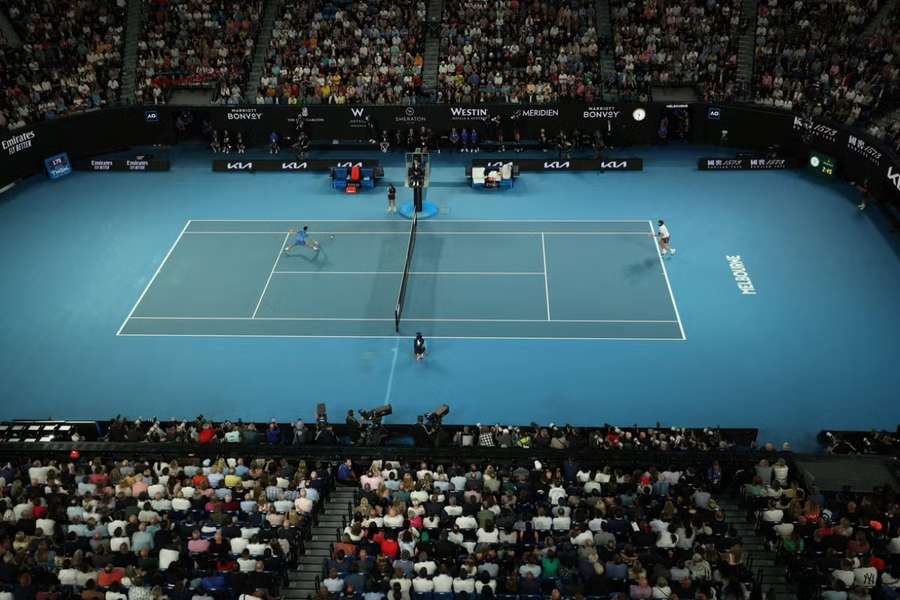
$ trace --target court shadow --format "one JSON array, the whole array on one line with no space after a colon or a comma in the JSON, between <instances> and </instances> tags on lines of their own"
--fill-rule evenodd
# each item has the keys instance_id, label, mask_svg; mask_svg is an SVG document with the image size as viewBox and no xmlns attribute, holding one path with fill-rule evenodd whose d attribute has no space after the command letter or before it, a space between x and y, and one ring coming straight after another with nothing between
<instances>
[{"instance_id":1,"label":"court shadow","mask_svg":"<svg viewBox=\"0 0 900 600\"><path fill-rule=\"evenodd\" d=\"M302 253L292 254L288 254L289 257L294 258L298 258L311 265L322 267L326 266L328 263L328 258L323 245L318 251L305 251Z\"/></svg>"},{"instance_id":2,"label":"court shadow","mask_svg":"<svg viewBox=\"0 0 900 600\"><path fill-rule=\"evenodd\" d=\"M656 269L659 262L658 258L649 258L629 265L625 270L625 274L626 278L633 278L641 276Z\"/></svg>"}]
</instances>

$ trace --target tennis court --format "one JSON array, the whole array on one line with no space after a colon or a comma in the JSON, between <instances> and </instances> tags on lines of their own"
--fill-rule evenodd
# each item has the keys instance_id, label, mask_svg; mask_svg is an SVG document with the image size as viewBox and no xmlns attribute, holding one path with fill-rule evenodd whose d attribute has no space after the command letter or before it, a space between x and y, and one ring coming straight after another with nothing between
<instances>
[{"instance_id":1,"label":"tennis court","mask_svg":"<svg viewBox=\"0 0 900 600\"><path fill-rule=\"evenodd\" d=\"M431 338L519 338L639 340L686 340L668 277L648 221L488 221L436 219L417 223L399 327L403 337L419 331ZM187 222L117 333L132 336L395 337L395 316L411 238L409 220L337 221L194 220ZM293 237L288 231L307 224L312 238L322 244L319 252L297 247L287 256L281 250Z\"/></svg>"}]
</instances>

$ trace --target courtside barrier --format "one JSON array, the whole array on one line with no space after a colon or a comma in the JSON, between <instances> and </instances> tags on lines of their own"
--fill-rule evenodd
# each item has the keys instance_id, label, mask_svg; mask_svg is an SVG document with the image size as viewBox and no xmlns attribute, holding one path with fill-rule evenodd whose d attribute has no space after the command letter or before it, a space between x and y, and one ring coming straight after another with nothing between
<instances>
[{"instance_id":1,"label":"courtside barrier","mask_svg":"<svg viewBox=\"0 0 900 600\"><path fill-rule=\"evenodd\" d=\"M314 142L332 145L353 144L374 148L385 131L394 150L404 150L409 131L428 126L438 138L446 136L452 128L476 130L481 140L495 140L501 131L508 142L517 131L523 139L536 139L542 129L552 138L559 129L586 134L601 130L609 146L620 147L667 142L659 134L661 120L668 117L670 135L679 119L689 118L689 127L681 129L687 142L763 150L775 146L778 158L806 156L811 149L835 157L838 176L857 182L868 179L873 193L900 206L900 158L881 141L832 123L801 118L783 111L752 105L636 103L606 104L569 103L556 105L455 105L363 106L359 105L212 107L125 107L111 108L60 118L0 134L0 188L44 170L43 159L65 152L73 162L136 146L169 145L200 139L199 123L208 122L216 129L242 132L248 147L267 147L268 136L275 131L288 147L301 126ZM572 161L538 160L539 170L574 170ZM277 161L272 170L301 171L306 169ZM615 170L615 160L603 170ZM269 170L265 167L240 171Z\"/></svg>"},{"instance_id":2,"label":"courtside barrier","mask_svg":"<svg viewBox=\"0 0 900 600\"><path fill-rule=\"evenodd\" d=\"M357 167L375 169L377 177L383 177L383 170L378 160L311 160L297 159L293 160L253 159L248 159L238 156L232 159L216 159L212 161L212 171L217 172L241 172L245 173L262 172L330 172L332 168L348 168Z\"/></svg>"},{"instance_id":3,"label":"courtside barrier","mask_svg":"<svg viewBox=\"0 0 900 600\"><path fill-rule=\"evenodd\" d=\"M170 161L157 159L136 159L99 159L81 160L75 161L74 166L75 170L84 171L111 172L126 172L130 171L143 172L151 172L166 171L170 170Z\"/></svg>"},{"instance_id":4,"label":"courtside barrier","mask_svg":"<svg viewBox=\"0 0 900 600\"><path fill-rule=\"evenodd\" d=\"M698 170L715 171L740 170L775 170L796 169L803 166L804 160L796 158L753 158L744 157L740 158L727 159L717 158L702 158L698 159Z\"/></svg>"}]
</instances>

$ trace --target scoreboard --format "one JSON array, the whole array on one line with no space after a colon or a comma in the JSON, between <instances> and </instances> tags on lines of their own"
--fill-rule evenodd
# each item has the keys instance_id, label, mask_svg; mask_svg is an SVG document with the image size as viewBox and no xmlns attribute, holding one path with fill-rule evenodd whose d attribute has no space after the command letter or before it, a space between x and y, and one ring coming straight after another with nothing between
<instances>
[{"instance_id":1,"label":"scoreboard","mask_svg":"<svg viewBox=\"0 0 900 600\"><path fill-rule=\"evenodd\" d=\"M808 161L808 168L816 174L824 177L831 178L836 175L836 162L833 157L817 152L811 152Z\"/></svg>"},{"instance_id":2,"label":"scoreboard","mask_svg":"<svg viewBox=\"0 0 900 600\"><path fill-rule=\"evenodd\" d=\"M44 162L47 174L50 179L58 179L64 176L71 174L72 170L71 164L66 153L61 153L56 155L46 158Z\"/></svg>"}]
</instances>

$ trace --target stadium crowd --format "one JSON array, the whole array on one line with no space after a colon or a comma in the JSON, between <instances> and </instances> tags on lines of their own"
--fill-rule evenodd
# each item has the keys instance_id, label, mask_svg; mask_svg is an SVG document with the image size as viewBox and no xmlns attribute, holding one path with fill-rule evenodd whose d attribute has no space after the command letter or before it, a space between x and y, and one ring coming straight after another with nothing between
<instances>
[{"instance_id":1,"label":"stadium crowd","mask_svg":"<svg viewBox=\"0 0 900 600\"><path fill-rule=\"evenodd\" d=\"M627 95L647 98L651 86L685 85L700 86L709 101L733 100L737 92L735 81L737 66L737 51L741 21L741 2L737 0L712 0L704 2L693 0L680 0L665 3L631 0L615 0L610 6L615 42L616 86Z\"/></svg>"},{"instance_id":2,"label":"stadium crowd","mask_svg":"<svg viewBox=\"0 0 900 600\"><path fill-rule=\"evenodd\" d=\"M282 11L275 23L267 56L265 72L260 79L256 103L330 103L337 104L358 103L391 104L410 103L423 94L422 75L424 40L425 4L423 0L399 3L388 0L368 0L361 2L326 3L320 0L306 3L284 3Z\"/></svg>"},{"instance_id":3,"label":"stadium crowd","mask_svg":"<svg viewBox=\"0 0 900 600\"><path fill-rule=\"evenodd\" d=\"M108 442L195 443L205 444L216 443L319 445L378 445L390 436L420 447L447 446L463 448L501 448L575 450L588 448L608 450L711 451L750 450L756 449L755 430L722 430L714 428L693 429L668 427L640 428L636 426L623 428L606 424L598 427L581 427L532 424L528 426L493 425L449 426L421 417L414 426L384 426L349 409L343 424L320 422L305 423L301 418L292 423L278 423L274 419L266 424L238 421L212 422L201 415L191 421L161 421L155 418L130 420L119 415L106 425L101 438ZM76 432L72 441L91 441ZM769 452L775 451L775 446L768 442L763 449ZM790 451L790 444L786 443L779 450Z\"/></svg>"},{"instance_id":4,"label":"stadium crowd","mask_svg":"<svg viewBox=\"0 0 900 600\"><path fill-rule=\"evenodd\" d=\"M763 461L757 466L754 480L743 487L745 501L772 549L776 550L780 561L787 569L791 580L798 583L800 600L819 598L826 600L870 600L874 598L893 600L900 596L900 511L896 491L876 488L873 493L857 494L848 491L826 496L814 487L804 488L780 475L777 466Z\"/></svg>"},{"instance_id":5,"label":"stadium crowd","mask_svg":"<svg viewBox=\"0 0 900 600\"><path fill-rule=\"evenodd\" d=\"M321 499L326 498L331 484L329 470L283 460L206 459L162 460L94 460L7 463L0 470L0 596L19 600L80 598L84 600L132 600L237 598L269 600L278 596L288 568L295 566Z\"/></svg>"},{"instance_id":6,"label":"stadium crowd","mask_svg":"<svg viewBox=\"0 0 900 600\"><path fill-rule=\"evenodd\" d=\"M243 2L232 0L148 0L145 28L138 44L138 53L135 94L137 102L164 104L172 87L214 87L212 101L231 104L242 102L243 91L250 69L261 16L262 0Z\"/></svg>"},{"instance_id":7,"label":"stadium crowd","mask_svg":"<svg viewBox=\"0 0 900 600\"><path fill-rule=\"evenodd\" d=\"M896 94L900 72L893 47L898 40L894 21L888 21L870 37L862 36L863 30L880 8L877 0L830 1L821 4L813 11L801 1L790 3L760 2L756 33L755 60L756 85L755 98L757 102L850 125L867 122L881 102Z\"/></svg>"},{"instance_id":8,"label":"stadium crowd","mask_svg":"<svg viewBox=\"0 0 900 600\"><path fill-rule=\"evenodd\" d=\"M39 2L23 0L9 0L2 5L23 43L20 47L0 45L0 127L13 129L31 123L77 111L103 107L118 100L121 83L122 51L124 32L124 0L50 0Z\"/></svg>"},{"instance_id":9,"label":"stadium crowd","mask_svg":"<svg viewBox=\"0 0 900 600\"><path fill-rule=\"evenodd\" d=\"M502 467L493 465L447 466L422 463L419 467L378 461L358 474L349 460L337 470L338 483L359 485L358 501L331 558L324 562L319 598L345 598L371 592L398 600L405 598L487 598L549 597L554 599L590 596L639 599L654 598L736 599L748 597L755 584L745 568L741 541L727 523L713 496L724 484L724 475L717 463L680 470L671 468L583 469L569 459L557 467L538 463Z\"/></svg>"},{"instance_id":10,"label":"stadium crowd","mask_svg":"<svg viewBox=\"0 0 900 600\"><path fill-rule=\"evenodd\" d=\"M524 3L512 0L490 4L479 0L447 0L443 14L442 49L438 72L438 100L444 102L515 102L544 103L570 99L592 101L600 96L604 88L598 58L602 40L597 36L595 3L588 0L573 0L563 3L540 0Z\"/></svg>"}]
</instances>

